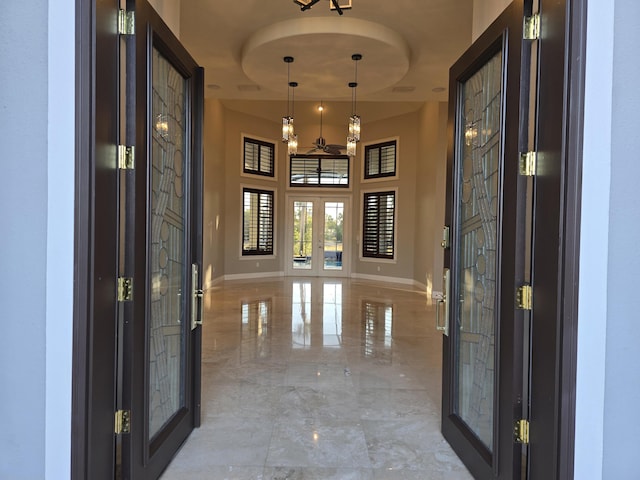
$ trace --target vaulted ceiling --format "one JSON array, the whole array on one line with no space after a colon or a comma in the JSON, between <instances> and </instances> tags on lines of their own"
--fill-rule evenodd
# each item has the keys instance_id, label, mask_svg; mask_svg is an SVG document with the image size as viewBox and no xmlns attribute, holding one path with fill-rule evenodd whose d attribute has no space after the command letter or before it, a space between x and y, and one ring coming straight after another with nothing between
<instances>
[{"instance_id":1,"label":"vaulted ceiling","mask_svg":"<svg viewBox=\"0 0 640 480\"><path fill-rule=\"evenodd\" d=\"M348 85L355 77L353 54L358 52L363 58L358 63L357 111L368 121L415 110L426 100L447 101L448 69L471 42L472 0L338 0L339 5L353 4L340 15L330 8L331 0L320 0L305 12L292 0L181 0L180 37L188 50L205 69L205 97L220 99L229 108L268 118L278 119L287 96L287 65L282 59L287 55L295 58L290 66L291 80L300 84L295 90L295 102L318 102L323 99L330 107L332 102L347 110L350 105L352 92ZM307 115L304 110L296 108L296 117Z\"/></svg>"}]
</instances>

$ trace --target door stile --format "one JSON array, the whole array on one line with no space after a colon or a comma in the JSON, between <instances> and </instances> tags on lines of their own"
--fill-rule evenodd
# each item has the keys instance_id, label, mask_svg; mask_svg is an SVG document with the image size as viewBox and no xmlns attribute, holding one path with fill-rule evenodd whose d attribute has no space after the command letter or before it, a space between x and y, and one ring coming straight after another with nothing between
<instances>
[{"instance_id":1,"label":"door stile","mask_svg":"<svg viewBox=\"0 0 640 480\"><path fill-rule=\"evenodd\" d=\"M527 47L522 41L523 7L520 2L513 2L451 69L448 135L449 134L447 180L449 186L456 185L461 174L459 153L467 126L463 125L459 112L463 84L497 53L502 52L502 83L503 97L501 109L500 156L502 164L498 169L498 203L496 211L496 238L494 335L495 339L493 387L492 440L481 440L457 412L460 406L457 364L460 353L457 349L463 334L458 320L462 307L463 291L459 290L458 267L461 263L462 234L457 218L457 206L461 205L462 191L458 188L450 188L446 200L446 225L450 226L450 246L444 250L444 267L450 270L452 280L449 295L449 335L443 335L443 397L442 432L476 478L520 478L522 457L521 446L514 441L514 422L522 416L523 403L528 403L523 398L523 343L524 312L516 308L516 292L525 279L526 196L527 180L519 175L519 153L521 149L521 130L527 126L528 118L521 99L527 96L522 61L526 56ZM472 302L463 308L474 308Z\"/></svg>"},{"instance_id":2,"label":"door stile","mask_svg":"<svg viewBox=\"0 0 640 480\"><path fill-rule=\"evenodd\" d=\"M135 119L135 81L136 77L135 46L135 34L122 28L121 20L127 12L126 0L121 0L118 20L119 40L119 102L118 109L120 142L118 146L119 228L117 235L118 241L118 264L119 278L129 279L133 282L131 286L131 298L119 299L118 308L116 416L127 411L130 419L132 401L131 394L132 364L131 353L134 347L132 331L134 315L134 301L136 293L136 285L134 273L135 209L135 146L136 142ZM124 431L116 432L116 459L115 464L116 478L127 478L125 473L131 468L129 464L131 444L129 432L125 427Z\"/></svg>"}]
</instances>

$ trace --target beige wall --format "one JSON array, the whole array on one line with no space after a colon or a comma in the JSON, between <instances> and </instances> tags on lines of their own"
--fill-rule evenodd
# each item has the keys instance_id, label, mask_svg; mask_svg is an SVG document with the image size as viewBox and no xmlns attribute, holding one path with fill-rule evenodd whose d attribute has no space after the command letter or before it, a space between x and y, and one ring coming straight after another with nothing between
<instances>
[{"instance_id":1,"label":"beige wall","mask_svg":"<svg viewBox=\"0 0 640 480\"><path fill-rule=\"evenodd\" d=\"M426 286L426 291L429 299L435 291L442 292L443 251L440 245L442 230L444 223L445 195L446 191L447 103L427 102L419 113L419 128L421 133L418 148L419 155L416 172L415 220L416 228L415 235L414 280Z\"/></svg>"},{"instance_id":2,"label":"beige wall","mask_svg":"<svg viewBox=\"0 0 640 480\"><path fill-rule=\"evenodd\" d=\"M363 136L353 163L352 188L349 192L341 191L336 193L349 195L353 199L350 225L352 242L350 248L345 251L352 260L350 273L362 276L378 276L410 282L416 281L427 285L427 277L433 279L434 288L439 286L442 257L439 241L443 220L444 198L444 175L446 159L446 104L430 103L419 111L377 122L363 124ZM279 140L280 133L279 112L275 122L226 109L217 101L207 100L205 111L205 129L207 136L205 147L205 274L210 273L206 278L212 280L220 276L281 274L284 270L286 194L293 192L287 189L286 148ZM397 217L396 262L360 260L361 212L362 190L397 189ZM241 256L241 185L277 189L276 202L276 215L275 258L253 257L248 259ZM393 137L398 137L398 166L399 176L398 180L362 183L362 153L365 145ZM242 149L242 133L275 142L277 151L276 181L241 175ZM319 133L319 124L297 125L301 153L306 151ZM323 134L328 143L344 143L346 125L324 123Z\"/></svg>"},{"instance_id":3,"label":"beige wall","mask_svg":"<svg viewBox=\"0 0 640 480\"><path fill-rule=\"evenodd\" d=\"M156 12L162 17L164 21L172 31L177 38L180 38L180 12L181 0L149 0L149 2Z\"/></svg>"},{"instance_id":4,"label":"beige wall","mask_svg":"<svg viewBox=\"0 0 640 480\"><path fill-rule=\"evenodd\" d=\"M224 241L225 223L225 172L226 168L225 135L225 115L224 108L218 100L208 98L205 102L204 121L204 187L203 210L203 283L205 288L210 287L214 280L223 276L225 271Z\"/></svg>"},{"instance_id":5,"label":"beige wall","mask_svg":"<svg viewBox=\"0 0 640 480\"><path fill-rule=\"evenodd\" d=\"M225 153L226 157L225 186L225 275L281 273L283 269L282 254L284 247L284 197L285 157L284 146L279 140L281 124L279 112L273 116L277 121L273 122L227 109L225 113ZM257 256L241 257L241 220L242 216L241 185L259 188L277 189L276 194L275 229L275 258ZM251 137L273 141L276 145L276 181L264 178L241 176L242 160L242 133Z\"/></svg>"},{"instance_id":6,"label":"beige wall","mask_svg":"<svg viewBox=\"0 0 640 480\"><path fill-rule=\"evenodd\" d=\"M472 41L475 41L483 32L504 10L511 2L511 0L474 0L473 5L472 36ZM513 0L517 2L522 0Z\"/></svg>"},{"instance_id":7,"label":"beige wall","mask_svg":"<svg viewBox=\"0 0 640 480\"><path fill-rule=\"evenodd\" d=\"M355 186L353 203L354 207L354 246L353 256L355 260L353 272L362 275L375 275L403 279L413 279L413 268L415 225L414 203L416 187L416 163L418 155L418 113L414 112L376 122L363 124L363 132L354 167ZM394 262L372 259L360 259L361 243L361 230L362 190L393 189L397 187L396 208L396 232L395 247L396 257ZM362 177L362 157L365 143L376 143L393 137L398 137L397 157L398 179L390 181L375 181L358 183Z\"/></svg>"}]
</instances>

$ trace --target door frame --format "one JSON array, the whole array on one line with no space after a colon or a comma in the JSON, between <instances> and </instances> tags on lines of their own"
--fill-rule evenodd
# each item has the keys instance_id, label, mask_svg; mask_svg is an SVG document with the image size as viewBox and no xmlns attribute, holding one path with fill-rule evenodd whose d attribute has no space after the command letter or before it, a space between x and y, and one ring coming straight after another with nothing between
<instances>
[{"instance_id":1,"label":"door frame","mask_svg":"<svg viewBox=\"0 0 640 480\"><path fill-rule=\"evenodd\" d=\"M587 0L565 0L551 1L539 0L541 21L537 79L538 87L536 139L535 150L543 153L535 180L532 276L533 286L533 305L530 400L530 434L529 455L534 461L529 464L529 480L572 479L574 474L577 346L582 159L587 18Z\"/></svg>"},{"instance_id":2,"label":"door frame","mask_svg":"<svg viewBox=\"0 0 640 480\"><path fill-rule=\"evenodd\" d=\"M297 192L288 192L285 196L285 228L284 251L283 255L285 276L318 276L328 278L334 277L345 278L350 277L352 262L349 253L353 251L352 244L351 228L352 222L352 196L349 194L331 194L320 192L315 194L311 193ZM317 200L322 203L327 200L344 201L343 240L343 251L347 252L346 259L342 261L342 270L334 272L324 271L321 266L308 270L293 270L287 253L292 251L293 246L291 233L293 228L293 222L292 218L293 210L293 202L297 200L308 201L313 201Z\"/></svg>"},{"instance_id":3,"label":"door frame","mask_svg":"<svg viewBox=\"0 0 640 480\"><path fill-rule=\"evenodd\" d=\"M545 121L537 133L538 150L555 154L561 158L557 169L537 184L537 197L553 205L538 222L550 229L537 228L533 235L537 247L554 247L554 255L534 257L535 280L540 284L548 280L553 287L543 305L539 296L534 295L534 312L549 314L533 330L534 339L541 339L531 353L536 360L547 354L547 360L532 366L532 420L537 424L531 433L531 457L547 459L530 470L530 479L573 479L576 377L580 200L581 188L587 0L557 0L548 4L541 0L543 46L540 53L538 118ZM74 252L75 276L73 313L71 478L113 479L113 411L105 412L103 399L115 396L113 354L110 338L115 340L113 328L99 322L104 315L102 299L115 296L115 285L96 280L100 265L117 265L116 250L94 242L94 220L99 212L108 212L115 179L99 168L101 152L96 146L105 138L111 146L116 144L117 131L110 128L112 119L95 115L95 104L105 100L105 88L96 88L96 82L107 85L118 39L114 32L118 0L75 0L76 29L75 176ZM115 225L110 217L98 217L110 225ZM102 383L91 381L98 378L105 379Z\"/></svg>"}]
</instances>

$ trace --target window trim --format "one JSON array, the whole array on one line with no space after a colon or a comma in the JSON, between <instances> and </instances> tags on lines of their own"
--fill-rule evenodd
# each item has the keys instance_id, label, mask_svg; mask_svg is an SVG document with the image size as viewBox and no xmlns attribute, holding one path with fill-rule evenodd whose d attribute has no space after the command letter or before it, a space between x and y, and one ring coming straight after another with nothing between
<instances>
[{"instance_id":1,"label":"window trim","mask_svg":"<svg viewBox=\"0 0 640 480\"><path fill-rule=\"evenodd\" d=\"M277 181L278 165L278 142L273 140L255 135L245 133L241 133L240 152L240 176L257 179L255 178L271 181ZM258 144L264 144L273 146L273 174L260 173L256 171L245 171L245 144L247 140L251 141Z\"/></svg>"},{"instance_id":2,"label":"window trim","mask_svg":"<svg viewBox=\"0 0 640 480\"><path fill-rule=\"evenodd\" d=\"M240 202L239 225L239 260L270 259L275 259L277 256L277 189L275 188L252 184L240 184ZM268 193L271 193L273 197L272 222L272 237L273 247L271 253L245 253L244 246L244 196L245 190Z\"/></svg>"},{"instance_id":3,"label":"window trim","mask_svg":"<svg viewBox=\"0 0 640 480\"><path fill-rule=\"evenodd\" d=\"M366 183L390 181L399 179L400 140L398 136L381 139L369 142L363 144L361 154L361 162L362 166L361 173L361 182ZM383 146L395 142L395 170L393 175L378 175L371 177L366 177L366 153L368 148L378 146Z\"/></svg>"},{"instance_id":4,"label":"window trim","mask_svg":"<svg viewBox=\"0 0 640 480\"><path fill-rule=\"evenodd\" d=\"M346 155L314 154L298 154L294 155L287 155L287 175L286 186L287 190L294 191L304 192L311 191L322 191L326 192L331 191L349 192L353 190L353 168L354 162L352 157ZM324 185L320 184L316 185L291 185L291 163L292 157L301 158L346 158L348 163L348 170L349 174L348 179L348 183L346 186L338 185Z\"/></svg>"},{"instance_id":5,"label":"window trim","mask_svg":"<svg viewBox=\"0 0 640 480\"><path fill-rule=\"evenodd\" d=\"M392 187L390 188L382 188L362 190L361 193L360 216L360 236L361 240L358 249L359 260L364 262L387 263L396 264L398 256L397 252L398 242L398 187ZM364 256L364 246L365 216L364 212L365 208L365 197L368 195L378 193L394 193L394 214L393 237L393 257Z\"/></svg>"}]
</instances>

